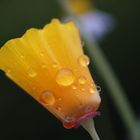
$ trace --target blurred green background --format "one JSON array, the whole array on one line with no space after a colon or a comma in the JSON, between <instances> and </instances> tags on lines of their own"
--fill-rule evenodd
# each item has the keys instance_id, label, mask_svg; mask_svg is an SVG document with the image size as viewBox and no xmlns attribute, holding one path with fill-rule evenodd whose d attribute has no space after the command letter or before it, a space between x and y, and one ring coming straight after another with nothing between
<instances>
[{"instance_id":1,"label":"blurred green background","mask_svg":"<svg viewBox=\"0 0 140 140\"><path fill-rule=\"evenodd\" d=\"M140 43L139 39L140 27L140 7L139 9L140 1L138 0L107 0L95 0L96 7L111 14L115 18L117 23L115 30L106 37L100 44L100 45L107 57L126 92L129 100L136 115L140 118L140 104L139 100L140 98L139 91L140 67L139 63L140 59ZM61 123L58 120L39 104L26 94L18 87L4 76L3 72L0 71L0 128L1 132L0 139L3 140L24 140L30 139L39 140L50 139L57 140L55 139L76 140L81 139L88 140L91 138L82 128L76 129L67 130L63 128ZM0 0L0 47L9 39L21 36L28 28L33 27L41 28L53 18L60 18L63 13L61 7L56 0ZM101 86L102 90L101 95L102 99L102 103L100 108L101 116L96 119L96 127L99 135L102 140L125 140L123 139L129 140L129 134L127 133L122 121L113 103L110 98L107 90L102 81L99 74L95 69L93 70L97 84Z\"/></svg>"}]
</instances>

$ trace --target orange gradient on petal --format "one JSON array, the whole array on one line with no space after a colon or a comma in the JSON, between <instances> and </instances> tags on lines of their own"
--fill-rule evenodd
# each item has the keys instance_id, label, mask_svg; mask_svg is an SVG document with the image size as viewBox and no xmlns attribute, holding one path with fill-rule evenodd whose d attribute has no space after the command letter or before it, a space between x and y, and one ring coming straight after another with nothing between
<instances>
[{"instance_id":1,"label":"orange gradient on petal","mask_svg":"<svg viewBox=\"0 0 140 140\"><path fill-rule=\"evenodd\" d=\"M57 19L53 19L51 23L46 25L43 29L30 29L20 38L13 39L7 42L0 50L0 69L4 71L8 77L12 80L23 89L31 96L46 108L58 118L63 121L65 118L70 117L78 116L79 113L83 115L87 113L86 109L90 106L90 111L95 111L98 109L100 102L100 97L97 90L88 68L89 60L87 56L82 61L80 56L85 56L82 47L79 32L75 25L71 22L66 23L62 25ZM80 59L81 63L82 65L78 64Z\"/></svg>"}]
</instances>

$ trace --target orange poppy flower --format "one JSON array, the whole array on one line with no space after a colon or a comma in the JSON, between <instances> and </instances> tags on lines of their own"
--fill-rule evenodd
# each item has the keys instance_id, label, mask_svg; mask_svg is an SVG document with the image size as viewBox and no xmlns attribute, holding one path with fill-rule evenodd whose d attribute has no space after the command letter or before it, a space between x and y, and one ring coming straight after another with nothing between
<instances>
[{"instance_id":1,"label":"orange poppy flower","mask_svg":"<svg viewBox=\"0 0 140 140\"><path fill-rule=\"evenodd\" d=\"M23 89L36 100L46 108L59 119L61 120L66 128L70 128L75 127L84 119L95 115L100 103L100 97L97 90L94 82L91 76L88 68L89 60L88 56L85 55L82 48L78 29L75 26L72 22L61 24L58 19L54 19L51 23L47 25L42 29L30 29L20 38L13 39L8 41L0 50L0 68L5 72L7 76Z\"/></svg>"}]
</instances>

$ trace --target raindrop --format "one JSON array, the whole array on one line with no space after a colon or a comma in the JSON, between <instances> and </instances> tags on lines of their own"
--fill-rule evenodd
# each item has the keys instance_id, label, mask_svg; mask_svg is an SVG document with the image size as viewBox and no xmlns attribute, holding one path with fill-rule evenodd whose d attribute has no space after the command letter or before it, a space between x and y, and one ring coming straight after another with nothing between
<instances>
[{"instance_id":1,"label":"raindrop","mask_svg":"<svg viewBox=\"0 0 140 140\"><path fill-rule=\"evenodd\" d=\"M97 85L96 86L96 87L99 93L100 91L101 93L101 87Z\"/></svg>"},{"instance_id":2,"label":"raindrop","mask_svg":"<svg viewBox=\"0 0 140 140\"><path fill-rule=\"evenodd\" d=\"M57 66L56 62L55 64L54 62L52 65L53 68L56 68Z\"/></svg>"},{"instance_id":3,"label":"raindrop","mask_svg":"<svg viewBox=\"0 0 140 140\"><path fill-rule=\"evenodd\" d=\"M55 98L52 92L48 91L46 91L42 93L40 97L40 101L45 104L48 105L53 105L55 102Z\"/></svg>"},{"instance_id":4,"label":"raindrop","mask_svg":"<svg viewBox=\"0 0 140 140\"><path fill-rule=\"evenodd\" d=\"M67 129L73 128L76 124L75 119L74 118L66 117L63 122L63 126Z\"/></svg>"},{"instance_id":5,"label":"raindrop","mask_svg":"<svg viewBox=\"0 0 140 140\"><path fill-rule=\"evenodd\" d=\"M8 68L6 71L7 73L11 73L11 69Z\"/></svg>"},{"instance_id":6,"label":"raindrop","mask_svg":"<svg viewBox=\"0 0 140 140\"><path fill-rule=\"evenodd\" d=\"M58 106L58 107L55 108L59 111L63 110L62 109L62 108Z\"/></svg>"},{"instance_id":7,"label":"raindrop","mask_svg":"<svg viewBox=\"0 0 140 140\"><path fill-rule=\"evenodd\" d=\"M75 89L73 90L77 89L77 86L76 85L72 85L72 89Z\"/></svg>"},{"instance_id":8,"label":"raindrop","mask_svg":"<svg viewBox=\"0 0 140 140\"><path fill-rule=\"evenodd\" d=\"M6 75L11 78L12 78L11 71L12 70L8 68L7 70L6 68Z\"/></svg>"},{"instance_id":9,"label":"raindrop","mask_svg":"<svg viewBox=\"0 0 140 140\"><path fill-rule=\"evenodd\" d=\"M78 60L79 64L84 67L88 66L89 64L89 57L87 55L83 55L79 57Z\"/></svg>"},{"instance_id":10,"label":"raindrop","mask_svg":"<svg viewBox=\"0 0 140 140\"><path fill-rule=\"evenodd\" d=\"M42 68L47 68L47 65L46 64L42 64Z\"/></svg>"},{"instance_id":11,"label":"raindrop","mask_svg":"<svg viewBox=\"0 0 140 140\"><path fill-rule=\"evenodd\" d=\"M95 90L92 86L90 89L89 87L89 92L93 94L94 92L95 94Z\"/></svg>"},{"instance_id":12,"label":"raindrop","mask_svg":"<svg viewBox=\"0 0 140 140\"><path fill-rule=\"evenodd\" d=\"M86 79L84 76L81 76L81 78L80 76L78 80L80 84L85 84L87 80Z\"/></svg>"},{"instance_id":13,"label":"raindrop","mask_svg":"<svg viewBox=\"0 0 140 140\"><path fill-rule=\"evenodd\" d=\"M61 101L63 99L60 97L56 100Z\"/></svg>"},{"instance_id":14,"label":"raindrop","mask_svg":"<svg viewBox=\"0 0 140 140\"><path fill-rule=\"evenodd\" d=\"M40 56L44 56L44 53L42 52L40 52Z\"/></svg>"},{"instance_id":15,"label":"raindrop","mask_svg":"<svg viewBox=\"0 0 140 140\"><path fill-rule=\"evenodd\" d=\"M88 113L92 111L93 107L93 106L90 105L85 108L85 113Z\"/></svg>"},{"instance_id":16,"label":"raindrop","mask_svg":"<svg viewBox=\"0 0 140 140\"><path fill-rule=\"evenodd\" d=\"M24 56L22 55L19 56L23 59L24 59Z\"/></svg>"},{"instance_id":17,"label":"raindrop","mask_svg":"<svg viewBox=\"0 0 140 140\"><path fill-rule=\"evenodd\" d=\"M81 88L81 91L85 91L85 88Z\"/></svg>"},{"instance_id":18,"label":"raindrop","mask_svg":"<svg viewBox=\"0 0 140 140\"><path fill-rule=\"evenodd\" d=\"M37 74L33 69L29 68L31 69L28 69L28 72L29 76L33 78L34 76L35 78Z\"/></svg>"},{"instance_id":19,"label":"raindrop","mask_svg":"<svg viewBox=\"0 0 140 140\"><path fill-rule=\"evenodd\" d=\"M31 88L34 90L38 89L34 86Z\"/></svg>"},{"instance_id":20,"label":"raindrop","mask_svg":"<svg viewBox=\"0 0 140 140\"><path fill-rule=\"evenodd\" d=\"M72 84L74 81L75 77L73 73L70 69L66 68L62 68L64 69L59 70L56 75L56 82L60 85L64 86L68 86Z\"/></svg>"},{"instance_id":21,"label":"raindrop","mask_svg":"<svg viewBox=\"0 0 140 140\"><path fill-rule=\"evenodd\" d=\"M94 84L92 82L91 86L94 87Z\"/></svg>"}]
</instances>

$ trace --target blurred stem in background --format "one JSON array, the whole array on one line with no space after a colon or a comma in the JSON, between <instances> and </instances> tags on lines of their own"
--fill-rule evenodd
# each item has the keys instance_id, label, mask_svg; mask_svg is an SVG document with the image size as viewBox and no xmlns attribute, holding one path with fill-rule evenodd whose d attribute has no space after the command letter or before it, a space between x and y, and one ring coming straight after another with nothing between
<instances>
[{"instance_id":1,"label":"blurred stem in background","mask_svg":"<svg viewBox=\"0 0 140 140\"><path fill-rule=\"evenodd\" d=\"M67 0L61 0L59 1L63 9L67 14L67 15L72 17L80 29L81 34L86 44L86 49L89 55L90 55L91 61L93 61L95 66L97 69L109 92L110 96L114 102L119 113L129 134L131 138L131 140L140 140L140 129L139 124L128 100L126 94L123 89L111 66L107 60L104 54L101 49L98 45L97 43L89 34L84 28L84 27L78 18L78 16L76 16L70 8L69 4Z\"/></svg>"}]
</instances>

